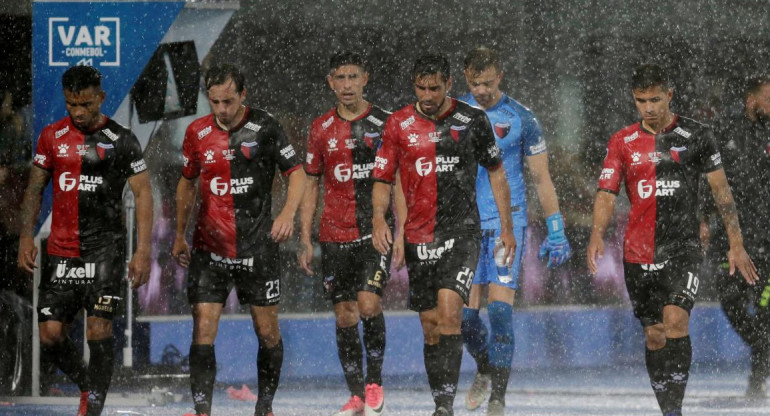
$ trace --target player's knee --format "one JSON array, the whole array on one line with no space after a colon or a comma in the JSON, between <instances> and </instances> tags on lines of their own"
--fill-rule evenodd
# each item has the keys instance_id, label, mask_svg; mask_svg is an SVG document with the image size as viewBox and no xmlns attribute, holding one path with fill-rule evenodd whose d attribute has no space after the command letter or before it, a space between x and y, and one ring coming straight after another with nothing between
<instances>
[{"instance_id":1,"label":"player's knee","mask_svg":"<svg viewBox=\"0 0 770 416\"><path fill-rule=\"evenodd\" d=\"M337 327L343 328L347 328L358 324L359 318L359 312L355 302L340 302L334 306L336 322Z\"/></svg>"},{"instance_id":2,"label":"player's knee","mask_svg":"<svg viewBox=\"0 0 770 416\"><path fill-rule=\"evenodd\" d=\"M359 302L359 314L362 319L369 319L377 316L382 313L382 309L380 303L377 301L368 301L364 302Z\"/></svg>"},{"instance_id":3,"label":"player's knee","mask_svg":"<svg viewBox=\"0 0 770 416\"><path fill-rule=\"evenodd\" d=\"M666 341L666 330L664 325L660 324L649 326L644 328L645 339L647 348L651 350L657 350L665 347Z\"/></svg>"},{"instance_id":4,"label":"player's knee","mask_svg":"<svg viewBox=\"0 0 770 416\"><path fill-rule=\"evenodd\" d=\"M262 328L257 329L257 335L259 343L264 347L271 348L278 344L281 339L280 332L277 325L276 326L262 329Z\"/></svg>"},{"instance_id":5,"label":"player's knee","mask_svg":"<svg viewBox=\"0 0 770 416\"><path fill-rule=\"evenodd\" d=\"M40 331L39 335L40 343L42 347L50 347L64 341L65 337L63 334L56 332Z\"/></svg>"},{"instance_id":6,"label":"player's knee","mask_svg":"<svg viewBox=\"0 0 770 416\"><path fill-rule=\"evenodd\" d=\"M99 340L112 337L112 330L113 328L111 320L96 318L92 319L88 319L87 323L87 327L86 336L88 340Z\"/></svg>"}]
</instances>

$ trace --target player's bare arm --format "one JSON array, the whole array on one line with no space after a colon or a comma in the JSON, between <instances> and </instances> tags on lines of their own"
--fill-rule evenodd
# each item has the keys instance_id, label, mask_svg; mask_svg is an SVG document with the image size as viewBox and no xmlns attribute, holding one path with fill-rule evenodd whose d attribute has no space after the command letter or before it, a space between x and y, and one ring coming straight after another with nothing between
<instances>
[{"instance_id":1,"label":"player's bare arm","mask_svg":"<svg viewBox=\"0 0 770 416\"><path fill-rule=\"evenodd\" d=\"M36 259L38 250L34 243L34 226L40 211L42 194L47 184L51 177L51 173L43 169L33 165L30 171L28 183L24 196L20 211L21 220L18 259L18 267L29 272L34 272Z\"/></svg>"},{"instance_id":2,"label":"player's bare arm","mask_svg":"<svg viewBox=\"0 0 770 416\"><path fill-rule=\"evenodd\" d=\"M175 200L176 204L177 218L176 230L174 243L172 249L172 255L181 267L188 267L190 260L190 249L186 239L186 232L189 219L195 200L195 195L196 181L181 177L177 186Z\"/></svg>"},{"instance_id":3,"label":"player's bare arm","mask_svg":"<svg viewBox=\"0 0 770 416\"><path fill-rule=\"evenodd\" d=\"M131 189L134 194L136 207L137 245L129 264L128 278L132 283L131 288L135 289L143 285L148 281L150 272L150 252L153 217L153 200L149 174L146 170L129 178L128 182Z\"/></svg>"},{"instance_id":4,"label":"player's bare arm","mask_svg":"<svg viewBox=\"0 0 770 416\"><path fill-rule=\"evenodd\" d=\"M559 212L559 205L556 192L549 170L548 157L548 153L544 152L539 154L527 157L527 162L536 190L545 218Z\"/></svg>"},{"instance_id":5,"label":"player's bare arm","mask_svg":"<svg viewBox=\"0 0 770 416\"><path fill-rule=\"evenodd\" d=\"M400 174L397 173L395 186L393 190L393 196L395 204L397 223L395 233L396 236L393 243L392 262L398 270L403 267L405 263L404 228L407 212L407 206L401 182Z\"/></svg>"},{"instance_id":6,"label":"player's bare arm","mask_svg":"<svg viewBox=\"0 0 770 416\"><path fill-rule=\"evenodd\" d=\"M306 180L306 176L304 170L300 168L293 171L289 174L289 184L287 192L287 198L281 211L274 221L271 231L272 238L277 242L282 242L293 236L294 226L294 218L303 196L305 190Z\"/></svg>"},{"instance_id":7,"label":"player's bare arm","mask_svg":"<svg viewBox=\"0 0 770 416\"><path fill-rule=\"evenodd\" d=\"M310 276L315 272L310 268L314 250L312 242L312 226L315 215L319 193L319 185L320 177L309 176L306 181L305 191L301 201L299 209L300 225L300 247L297 255L300 267Z\"/></svg>"},{"instance_id":8,"label":"player's bare arm","mask_svg":"<svg viewBox=\"0 0 770 416\"><path fill-rule=\"evenodd\" d=\"M393 237L385 219L386 212L389 206L391 194L391 185L383 182L376 182L373 184L372 199L373 215L372 242L376 250L383 255L387 254L393 241Z\"/></svg>"},{"instance_id":9,"label":"player's bare arm","mask_svg":"<svg viewBox=\"0 0 770 416\"><path fill-rule=\"evenodd\" d=\"M752 261L749 257L743 245L743 240L739 223L737 211L727 179L723 169L719 169L706 175L714 197L715 204L723 220L728 237L730 248L728 252L729 270L730 275L734 274L736 268L740 271L745 280L752 285L759 281L756 269Z\"/></svg>"},{"instance_id":10,"label":"player's bare arm","mask_svg":"<svg viewBox=\"0 0 770 416\"><path fill-rule=\"evenodd\" d=\"M512 223L510 202L511 198L510 193L510 188L506 177L506 173L504 168L501 163L497 168L488 171L491 188L499 214L501 227L500 234L500 238L505 248L505 256L507 265L512 267L517 243L512 230Z\"/></svg>"},{"instance_id":11,"label":"player's bare arm","mask_svg":"<svg viewBox=\"0 0 770 416\"><path fill-rule=\"evenodd\" d=\"M595 197L591 233L589 243L587 250L587 264L590 272L594 274L598 271L597 259L603 258L604 248L603 236L608 226L615 208L616 196L610 192L598 191Z\"/></svg>"}]
</instances>

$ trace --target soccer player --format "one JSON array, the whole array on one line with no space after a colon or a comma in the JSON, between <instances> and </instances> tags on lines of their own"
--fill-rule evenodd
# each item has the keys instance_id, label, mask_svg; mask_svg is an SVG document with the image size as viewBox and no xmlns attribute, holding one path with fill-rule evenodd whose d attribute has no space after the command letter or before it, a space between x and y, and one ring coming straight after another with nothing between
<instances>
[{"instance_id":1,"label":"soccer player","mask_svg":"<svg viewBox=\"0 0 770 416\"><path fill-rule=\"evenodd\" d=\"M42 355L53 361L81 390L79 415L95 416L101 414L113 371L114 356L112 319L123 296L123 275L126 230L122 221L122 194L127 181L134 195L136 203L137 243L129 265L128 276L133 290L148 281L150 266L150 244L152 221L152 198L150 182L140 143L131 131L100 112L105 95L98 70L89 66L73 66L62 75L62 87L68 116L44 128L39 138L22 207L18 262L20 268L33 273L37 251L33 238L35 221L39 214L43 190L51 180L53 191L53 208L47 250L52 266L52 274L41 278L37 311ZM75 345L68 335L70 325L81 308L87 312L86 336L90 353L89 364L85 365Z\"/></svg>"},{"instance_id":2,"label":"soccer player","mask_svg":"<svg viewBox=\"0 0 770 416\"><path fill-rule=\"evenodd\" d=\"M385 121L390 114L365 100L362 94L369 78L361 55L350 52L341 52L330 58L330 71L327 80L337 99L336 106L313 121L309 135L305 170L310 177L300 207L301 229L301 249L298 255L299 264L309 275L314 273L310 266L314 249L311 240L311 230L319 193L319 179L324 179L324 204L320 227L320 236L324 287L334 306L338 355L351 396L336 416L380 415L384 408L384 393L381 374L386 342L385 322L381 304L381 296L389 278L390 254L379 254L371 244L371 222L372 214L371 197L373 180L371 174ZM363 324L363 341L366 352L366 378L363 373L363 351L358 329L359 319Z\"/></svg>"},{"instance_id":3,"label":"soccer player","mask_svg":"<svg viewBox=\"0 0 770 416\"><path fill-rule=\"evenodd\" d=\"M397 263L402 252L409 272L409 308L419 313L425 341L424 350L425 365L435 404L434 416L452 415L462 355L461 321L463 304L467 303L480 248L480 220L475 200L476 178L478 164L487 170L495 202L501 217L501 237L507 266L511 266L516 243L512 229L510 207L510 191L489 120L483 111L447 96L453 84L448 61L444 56L428 54L416 59L412 73L417 102L394 113L386 122L382 145L376 155L374 171L373 206L373 245L384 255L393 244L393 261ZM394 240L384 217L389 206L391 185L399 172L407 207L407 214L403 235Z\"/></svg>"},{"instance_id":4,"label":"soccer player","mask_svg":"<svg viewBox=\"0 0 770 416\"><path fill-rule=\"evenodd\" d=\"M727 274L728 260L725 256L726 247L723 227L717 227L714 238L710 245L710 257L723 264L718 271L717 283L722 307L731 325L751 349L750 359L751 367L746 395L757 399L767 396L766 380L770 374L770 255L767 249L770 245L770 231L766 226L770 221L770 147L770 77L765 75L749 79L743 92L744 108L739 114L733 114L719 124L718 134L723 165L738 208L738 217L744 225L743 234L747 249L756 265L762 280L761 285L750 285Z\"/></svg>"},{"instance_id":5,"label":"soccer player","mask_svg":"<svg viewBox=\"0 0 770 416\"><path fill-rule=\"evenodd\" d=\"M222 310L231 288L235 286L240 304L248 303L259 344L257 355L258 387L258 400L255 407L255 416L272 415L272 401L278 385L283 358L283 348L277 314L281 294L278 251L278 244L292 236L294 217L304 190L305 176L294 150L278 121L265 111L243 105L246 95L243 75L238 68L228 64L213 66L207 73L204 81L212 114L197 119L188 126L183 143L184 168L176 190L177 225L172 254L182 267L188 267L188 299L192 307L193 321L193 338L189 353L191 389L197 415L210 415L216 371L214 343ZM276 167L289 179L286 202L275 220L271 220L271 190ZM185 235L195 196L196 181L200 183L201 204L193 236L193 251L189 248Z\"/></svg>"},{"instance_id":6,"label":"soccer player","mask_svg":"<svg viewBox=\"0 0 770 416\"><path fill-rule=\"evenodd\" d=\"M646 365L653 390L664 415L681 415L683 399L689 376L692 350L689 334L689 316L699 289L698 271L701 258L698 217L695 210L698 200L698 179L704 173L728 233L730 249L727 254L731 276L738 269L749 284L755 284L758 279L756 270L744 247L735 206L725 174L712 130L706 125L674 113L669 108L674 92L665 73L658 65L646 64L635 69L632 78L632 91L634 102L642 120L626 127L612 135L609 141L593 209L593 226L587 253L588 268L594 274L604 250L603 235L612 216L616 197L623 181L631 206L624 241L624 268L626 285L635 315L643 327L646 343Z\"/></svg>"},{"instance_id":7,"label":"soccer player","mask_svg":"<svg viewBox=\"0 0 770 416\"><path fill-rule=\"evenodd\" d=\"M504 415L505 397L514 350L512 308L522 266L527 220L526 194L523 165L525 159L531 171L537 193L545 215L548 235L540 247L539 257L549 256L548 267L558 267L570 257L571 249L567 239L555 189L550 177L546 144L539 123L531 111L501 91L499 85L503 77L502 64L497 51L478 47L465 57L464 74L471 95L460 99L485 110L493 127L510 188L512 219L515 238L519 243L516 248L513 267L499 275L494 261L495 239L500 234L500 222L486 169L479 168L476 180L476 200L480 215L483 239L468 306L463 309L462 333L465 346L477 363L477 373L465 400L466 409L477 409L487 398L490 379L492 388L487 415ZM488 287L488 303L487 308L491 329L489 333L479 314L484 287Z\"/></svg>"}]
</instances>

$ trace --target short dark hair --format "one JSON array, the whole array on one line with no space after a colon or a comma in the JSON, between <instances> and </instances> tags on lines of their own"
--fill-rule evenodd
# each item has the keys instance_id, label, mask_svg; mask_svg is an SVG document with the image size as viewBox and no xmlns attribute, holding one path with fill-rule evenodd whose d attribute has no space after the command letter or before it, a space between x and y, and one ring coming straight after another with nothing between
<instances>
[{"instance_id":1,"label":"short dark hair","mask_svg":"<svg viewBox=\"0 0 770 416\"><path fill-rule=\"evenodd\" d=\"M418 58L415 62L412 73L414 79L420 78L426 76L434 75L440 73L443 81L446 82L450 76L450 65L448 60L443 54L427 54Z\"/></svg>"},{"instance_id":2,"label":"short dark hair","mask_svg":"<svg viewBox=\"0 0 770 416\"><path fill-rule=\"evenodd\" d=\"M94 87L101 90L102 75L97 69L91 66L75 65L66 70L62 76L62 88L65 90L76 93L92 87Z\"/></svg>"},{"instance_id":3,"label":"short dark hair","mask_svg":"<svg viewBox=\"0 0 770 416\"><path fill-rule=\"evenodd\" d=\"M667 90L669 87L669 81L668 76L661 66L654 64L642 64L633 71L632 78L632 89L635 90L648 90L647 89L659 86Z\"/></svg>"},{"instance_id":4,"label":"short dark hair","mask_svg":"<svg viewBox=\"0 0 770 416\"><path fill-rule=\"evenodd\" d=\"M482 72L488 68L493 68L498 72L502 70L502 63L498 53L495 50L484 47L478 47L468 53L464 61L464 69L476 73Z\"/></svg>"},{"instance_id":5,"label":"short dark hair","mask_svg":"<svg viewBox=\"0 0 770 416\"><path fill-rule=\"evenodd\" d=\"M750 95L757 94L764 85L770 85L770 75L763 74L748 78L745 84L744 95L744 99Z\"/></svg>"},{"instance_id":6,"label":"short dark hair","mask_svg":"<svg viewBox=\"0 0 770 416\"><path fill-rule=\"evenodd\" d=\"M366 65L364 60L360 54L354 52L348 51L342 51L333 55L330 59L329 63L329 67L330 71L336 70L338 68L345 65L355 65L360 67L366 72Z\"/></svg>"},{"instance_id":7,"label":"short dark hair","mask_svg":"<svg viewBox=\"0 0 770 416\"><path fill-rule=\"evenodd\" d=\"M243 92L244 88L245 78L239 68L230 64L218 64L220 65L215 65L208 70L205 76L204 82L207 92L212 86L225 84L230 78L235 85L236 92L239 94Z\"/></svg>"}]
</instances>

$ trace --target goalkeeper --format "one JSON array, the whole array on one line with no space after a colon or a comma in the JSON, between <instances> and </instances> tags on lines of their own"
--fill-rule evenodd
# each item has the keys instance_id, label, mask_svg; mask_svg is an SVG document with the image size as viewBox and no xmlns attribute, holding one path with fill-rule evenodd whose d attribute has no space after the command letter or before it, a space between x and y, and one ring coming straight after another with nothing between
<instances>
[{"instance_id":1,"label":"goalkeeper","mask_svg":"<svg viewBox=\"0 0 770 416\"><path fill-rule=\"evenodd\" d=\"M510 188L514 233L518 243L513 266L498 273L494 261L495 238L499 235L500 222L486 169L479 169L477 177L477 203L482 222L483 239L477 268L467 308L463 310L462 334L466 348L476 361L478 370L473 384L466 398L466 408L473 411L486 400L491 385L487 415L503 415L505 395L509 377L514 348L512 309L524 252L527 222L525 182L523 175L523 161L526 160L533 177L537 193L545 214L548 234L539 251L539 258L548 258L548 268L562 265L571 256L571 248L566 238L555 189L550 177L546 145L539 123L530 110L500 91L499 86L503 73L499 56L494 50L480 48L469 52L464 63L464 74L471 94L460 99L484 109L493 127ZM487 305L490 327L490 332L478 315L484 286L488 286Z\"/></svg>"}]
</instances>

